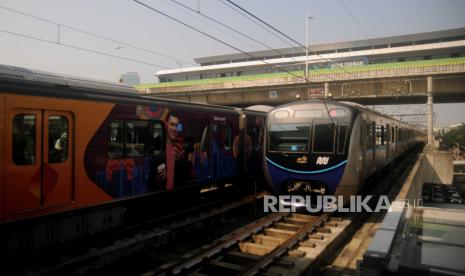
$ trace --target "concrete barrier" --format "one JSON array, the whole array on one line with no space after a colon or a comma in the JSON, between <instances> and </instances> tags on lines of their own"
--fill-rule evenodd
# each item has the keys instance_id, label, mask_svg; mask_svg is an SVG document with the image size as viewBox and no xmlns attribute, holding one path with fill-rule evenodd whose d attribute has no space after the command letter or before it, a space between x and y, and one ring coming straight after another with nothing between
<instances>
[{"instance_id":1,"label":"concrete barrier","mask_svg":"<svg viewBox=\"0 0 465 276\"><path fill-rule=\"evenodd\" d=\"M406 179L394 202L392 202L389 212L385 216L381 225L363 257L363 275L381 275L388 271L395 273L397 262L392 256L400 256L400 252L393 251L393 247L396 237L401 237L405 236L408 229L408 223L415 214L415 210L421 202L422 191L424 183L442 184L452 184L453 176L453 162L452 158L448 152L425 152L420 155Z\"/></svg>"}]
</instances>

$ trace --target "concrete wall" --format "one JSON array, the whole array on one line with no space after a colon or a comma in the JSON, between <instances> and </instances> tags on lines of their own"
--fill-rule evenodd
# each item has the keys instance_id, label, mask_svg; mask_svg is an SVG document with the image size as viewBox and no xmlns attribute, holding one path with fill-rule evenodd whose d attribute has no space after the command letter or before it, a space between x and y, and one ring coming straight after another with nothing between
<instances>
[{"instance_id":1,"label":"concrete wall","mask_svg":"<svg viewBox=\"0 0 465 276\"><path fill-rule=\"evenodd\" d=\"M412 202L421 198L422 191L424 183L443 184L451 185L453 181L453 160L451 155L447 152L435 151L437 152L426 152L421 154L409 174L395 200L400 201L408 200Z\"/></svg>"},{"instance_id":2,"label":"concrete wall","mask_svg":"<svg viewBox=\"0 0 465 276\"><path fill-rule=\"evenodd\" d=\"M451 155L447 152L436 152L432 153L426 153L426 159L423 160L423 171L424 175L423 177L425 183L446 184L450 185L453 181L453 160Z\"/></svg>"},{"instance_id":3,"label":"concrete wall","mask_svg":"<svg viewBox=\"0 0 465 276\"><path fill-rule=\"evenodd\" d=\"M405 236L408 229L408 221L416 215L415 210L421 198L423 186L424 183L447 184L452 184L453 176L453 163L452 156L446 152L424 152L418 159L406 179L394 202L392 202L390 210L385 216L370 245L364 255L363 266L365 275L383 275L387 271L396 271L398 262L397 258L401 255L400 247L395 244L395 238Z\"/></svg>"}]
</instances>

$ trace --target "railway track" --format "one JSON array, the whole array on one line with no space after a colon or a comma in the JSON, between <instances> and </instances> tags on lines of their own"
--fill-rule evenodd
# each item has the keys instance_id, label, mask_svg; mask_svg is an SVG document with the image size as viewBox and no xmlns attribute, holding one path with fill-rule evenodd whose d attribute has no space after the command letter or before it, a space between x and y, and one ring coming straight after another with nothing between
<instances>
[{"instance_id":1,"label":"railway track","mask_svg":"<svg viewBox=\"0 0 465 276\"><path fill-rule=\"evenodd\" d=\"M309 215L290 213L277 213L271 214L232 233L225 236L214 243L186 256L176 261L166 263L142 274L143 276L158 275L294 275L300 275L310 272L318 272L336 258L341 249L347 244L358 229L367 221L370 213L346 214L342 217L336 217L335 214ZM418 153L414 151L389 171L370 193L374 197L369 205L374 210L373 204L380 195L388 194L390 199L398 190ZM384 214L375 214L381 217Z\"/></svg>"},{"instance_id":2,"label":"railway track","mask_svg":"<svg viewBox=\"0 0 465 276\"><path fill-rule=\"evenodd\" d=\"M217 224L223 215L244 205L256 205L250 198L242 202L232 202L223 205L209 206L214 208L196 208L173 216L175 217L154 220L142 226L124 230L129 234L121 236L105 246L95 246L79 256L62 258L57 266L42 267L31 274L38 275L80 275L89 274L101 275L103 271L118 272L119 265L117 260L122 259L121 265L132 267L128 275L241 275L299 275L311 271L318 271L330 261L349 240L366 219L366 214L348 215L343 217L332 214L318 214L313 215L292 213L273 213L244 226L235 225L239 229L232 232L221 229L223 234L229 233L214 241L200 241L198 236L192 237L186 243L199 240L196 246L187 249L183 246L171 255L167 257L177 245L171 243L178 240L180 236L188 236L189 228L204 229L206 225L221 228L226 226ZM407 170L410 157L399 163L382 182L378 183L376 191L370 191L378 195L383 194L402 178L402 174ZM146 258L145 266L134 265L123 258L142 255ZM213 228L203 232L213 232ZM158 246L166 244L165 248Z\"/></svg>"},{"instance_id":3,"label":"railway track","mask_svg":"<svg viewBox=\"0 0 465 276\"><path fill-rule=\"evenodd\" d=\"M209 246L205 247L198 252L175 262L167 263L143 274L144 276L153 275L247 275L268 274L273 275L274 267L280 267L288 269L296 265L298 257L317 260L319 255L324 252L326 247L341 233L350 222L339 217L331 217L326 214L318 215L310 215L283 213L273 213L234 232L225 236Z\"/></svg>"},{"instance_id":4,"label":"railway track","mask_svg":"<svg viewBox=\"0 0 465 276\"><path fill-rule=\"evenodd\" d=\"M256 199L249 196L240 200L211 202L182 211L126 227L110 233L99 241L94 240L91 246L85 243L81 246L77 244L65 251L60 252L57 257L45 256L38 256L36 261L22 266L16 265L12 271L14 275L86 275L101 268L106 265L112 264L121 259L142 253L170 242L208 225L214 224L223 220L228 216L233 216L237 213L242 213L251 211Z\"/></svg>"}]
</instances>

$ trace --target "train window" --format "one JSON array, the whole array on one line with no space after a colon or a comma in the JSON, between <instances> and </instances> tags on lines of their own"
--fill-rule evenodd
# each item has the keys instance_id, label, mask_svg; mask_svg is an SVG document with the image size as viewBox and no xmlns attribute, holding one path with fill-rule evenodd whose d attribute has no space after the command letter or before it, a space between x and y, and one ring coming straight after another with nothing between
<instances>
[{"instance_id":1,"label":"train window","mask_svg":"<svg viewBox=\"0 0 465 276\"><path fill-rule=\"evenodd\" d=\"M224 146L224 150L230 150L232 147L232 129L230 125L228 124L224 125L223 124L222 131L223 129Z\"/></svg>"},{"instance_id":2,"label":"train window","mask_svg":"<svg viewBox=\"0 0 465 276\"><path fill-rule=\"evenodd\" d=\"M52 115L48 117L49 121L49 135L48 133L49 142L48 163L61 163L67 160L68 156L68 121L66 117L57 115Z\"/></svg>"},{"instance_id":3,"label":"train window","mask_svg":"<svg viewBox=\"0 0 465 276\"><path fill-rule=\"evenodd\" d=\"M150 121L148 124L148 128L145 147L145 154L148 155L158 155L162 153L163 151L163 143L164 145L163 132L164 126L163 122L159 121Z\"/></svg>"},{"instance_id":4,"label":"train window","mask_svg":"<svg viewBox=\"0 0 465 276\"><path fill-rule=\"evenodd\" d=\"M313 153L334 153L335 124L331 123L319 123L314 125L313 144Z\"/></svg>"},{"instance_id":5,"label":"train window","mask_svg":"<svg viewBox=\"0 0 465 276\"><path fill-rule=\"evenodd\" d=\"M271 124L269 133L270 142L269 149L270 151L293 152L308 152L308 145L310 129L310 125L306 124Z\"/></svg>"},{"instance_id":6,"label":"train window","mask_svg":"<svg viewBox=\"0 0 465 276\"><path fill-rule=\"evenodd\" d=\"M376 140L376 146L383 146L384 144L384 140L385 140L384 136L385 136L384 130L384 126L378 125L377 124L375 130L376 130L375 134Z\"/></svg>"},{"instance_id":7,"label":"train window","mask_svg":"<svg viewBox=\"0 0 465 276\"><path fill-rule=\"evenodd\" d=\"M367 148L372 148L374 145L374 139L373 135L375 124L374 122L368 122L367 127Z\"/></svg>"},{"instance_id":8,"label":"train window","mask_svg":"<svg viewBox=\"0 0 465 276\"><path fill-rule=\"evenodd\" d=\"M395 131L394 127L391 127L391 143L394 143L395 141Z\"/></svg>"},{"instance_id":9,"label":"train window","mask_svg":"<svg viewBox=\"0 0 465 276\"><path fill-rule=\"evenodd\" d=\"M136 120L131 120L125 121L125 139L124 156L132 157L144 155L144 150L146 142L145 140L147 136L146 131L147 133L148 127L148 121Z\"/></svg>"},{"instance_id":10,"label":"train window","mask_svg":"<svg viewBox=\"0 0 465 276\"><path fill-rule=\"evenodd\" d=\"M348 126L346 125L341 125L339 126L338 141L338 152L339 154L343 154L345 150L346 139Z\"/></svg>"},{"instance_id":11,"label":"train window","mask_svg":"<svg viewBox=\"0 0 465 276\"><path fill-rule=\"evenodd\" d=\"M384 146L386 142L386 130L384 126L381 126L381 145Z\"/></svg>"},{"instance_id":12,"label":"train window","mask_svg":"<svg viewBox=\"0 0 465 276\"><path fill-rule=\"evenodd\" d=\"M13 143L12 147L13 159L14 163L18 165L30 165L35 164L36 160L36 116L32 114L19 114L14 117L13 122Z\"/></svg>"},{"instance_id":13,"label":"train window","mask_svg":"<svg viewBox=\"0 0 465 276\"><path fill-rule=\"evenodd\" d=\"M208 125L205 125L203 129L200 144L200 151L203 152L209 152L209 143L210 145L209 139L210 141L209 129Z\"/></svg>"},{"instance_id":14,"label":"train window","mask_svg":"<svg viewBox=\"0 0 465 276\"><path fill-rule=\"evenodd\" d=\"M109 128L108 154L110 158L121 157L123 152L123 121L121 120L115 120L110 123Z\"/></svg>"},{"instance_id":15,"label":"train window","mask_svg":"<svg viewBox=\"0 0 465 276\"><path fill-rule=\"evenodd\" d=\"M401 142L402 138L402 128L400 128L398 129L397 142Z\"/></svg>"},{"instance_id":16,"label":"train window","mask_svg":"<svg viewBox=\"0 0 465 276\"><path fill-rule=\"evenodd\" d=\"M391 128L389 124L387 124L385 128L384 138L384 142L387 144L389 144L391 139L390 132Z\"/></svg>"}]
</instances>

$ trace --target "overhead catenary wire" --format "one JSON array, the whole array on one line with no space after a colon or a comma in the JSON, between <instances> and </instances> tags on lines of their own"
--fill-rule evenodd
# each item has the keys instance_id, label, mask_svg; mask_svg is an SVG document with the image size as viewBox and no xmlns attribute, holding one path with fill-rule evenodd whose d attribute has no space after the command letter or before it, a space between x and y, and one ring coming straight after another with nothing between
<instances>
[{"instance_id":1,"label":"overhead catenary wire","mask_svg":"<svg viewBox=\"0 0 465 276\"><path fill-rule=\"evenodd\" d=\"M243 8L232 1L230 0L225 0L227 1L238 8L262 23L270 28L276 32L277 32L286 38L297 44L305 49L308 47L303 45L289 36L285 34L279 30L263 20L259 18L252 13ZM326 96L323 101L328 116L334 126L336 126L336 124L332 117L330 115L329 109L326 102ZM308 81L308 79L305 80Z\"/></svg>"},{"instance_id":2,"label":"overhead catenary wire","mask_svg":"<svg viewBox=\"0 0 465 276\"><path fill-rule=\"evenodd\" d=\"M364 35L365 37L369 37L368 36L367 34L359 23L357 19L354 16L350 10L345 4L343 0L340 0L340 2L344 8L348 13L356 24L360 30Z\"/></svg>"},{"instance_id":3,"label":"overhead catenary wire","mask_svg":"<svg viewBox=\"0 0 465 276\"><path fill-rule=\"evenodd\" d=\"M230 0L225 0L236 7L254 18L270 28L281 35L304 48L305 49L306 47L300 43L284 33L279 30L252 13L240 6L234 2Z\"/></svg>"},{"instance_id":4,"label":"overhead catenary wire","mask_svg":"<svg viewBox=\"0 0 465 276\"><path fill-rule=\"evenodd\" d=\"M227 36L233 36L237 39L245 43L249 46L254 47L255 45L248 41L244 40L238 36L234 33L228 32L219 26L212 24L209 22L195 15L197 15L201 15L199 10L199 12L198 12L186 6L181 3L177 4L174 0L172 4L171 1L167 0L161 0L171 7L180 11L186 14L195 19L200 21L208 26L209 26L215 29L223 34ZM183 7L183 8L176 6L179 5ZM189 11L184 10L189 8ZM194 15L195 14L190 13L192 12L196 14Z\"/></svg>"},{"instance_id":5,"label":"overhead catenary wire","mask_svg":"<svg viewBox=\"0 0 465 276\"><path fill-rule=\"evenodd\" d=\"M243 12L242 12L237 8L228 3L224 0L220 0L223 4L233 10L237 13L242 16L256 25L269 33L284 43L291 47L295 47L293 45L286 40L272 32L272 31L263 26L255 20Z\"/></svg>"},{"instance_id":6,"label":"overhead catenary wire","mask_svg":"<svg viewBox=\"0 0 465 276\"><path fill-rule=\"evenodd\" d=\"M218 42L231 48L248 56L258 60L263 63L271 66L272 67L289 74L295 77L303 80L306 81L306 79L293 73L289 71L276 66L263 60L261 60L257 57L236 47L231 44L224 41L218 38L203 31L188 24L153 7L138 0L132 0L135 2L149 9L150 10L170 19L188 28L197 32Z\"/></svg>"},{"instance_id":7,"label":"overhead catenary wire","mask_svg":"<svg viewBox=\"0 0 465 276\"><path fill-rule=\"evenodd\" d=\"M90 49L80 47L68 44L62 43L57 43L56 41L52 41L32 36L14 32L2 29L0 29L0 32L16 36L34 40L46 43L54 44L55 45L74 49L82 51L88 52L105 56L133 62L151 66L163 69L170 69L170 68L163 66L147 62L129 58L110 54Z\"/></svg>"},{"instance_id":8,"label":"overhead catenary wire","mask_svg":"<svg viewBox=\"0 0 465 276\"><path fill-rule=\"evenodd\" d=\"M201 16L210 20L234 32L256 43L273 51L278 54L283 55L283 53L274 48L242 32L223 23L201 12L191 8L188 6L175 0L170 0L173 2L197 14L201 15Z\"/></svg>"},{"instance_id":9,"label":"overhead catenary wire","mask_svg":"<svg viewBox=\"0 0 465 276\"><path fill-rule=\"evenodd\" d=\"M241 7L230 0L219 0L223 2L226 1L248 14L259 21L263 24L267 26L271 29L277 32L289 40L293 42L306 50L306 46L305 46L287 35L277 29L270 24L261 19L257 16L255 15L251 12L242 7ZM327 61L330 62L331 60L315 52L314 53L314 54L322 59ZM337 65L335 66L346 72L352 74L354 74L344 69L343 67Z\"/></svg>"},{"instance_id":10,"label":"overhead catenary wire","mask_svg":"<svg viewBox=\"0 0 465 276\"><path fill-rule=\"evenodd\" d=\"M122 45L148 53L169 59L175 61L180 62L191 65L196 66L197 64L174 57L155 51L143 48L136 45L97 34L81 29L54 21L17 10L1 5L0 4L0 8L18 14L31 18L44 22L54 25L57 25L58 29L59 30L63 28L69 29L78 32L91 36L104 40L105 40ZM58 37L61 35L58 31ZM60 42L60 39L56 40Z\"/></svg>"},{"instance_id":11,"label":"overhead catenary wire","mask_svg":"<svg viewBox=\"0 0 465 276\"><path fill-rule=\"evenodd\" d=\"M253 14L230 0L225 0L246 13L270 28L276 32L277 32L286 38L300 46L305 49L309 46L305 46L300 43L271 25ZM332 117L330 115L329 109L326 102L326 96L323 101L327 114L331 121L334 126L336 126L336 124ZM308 81L308 79L305 80Z\"/></svg>"}]
</instances>

